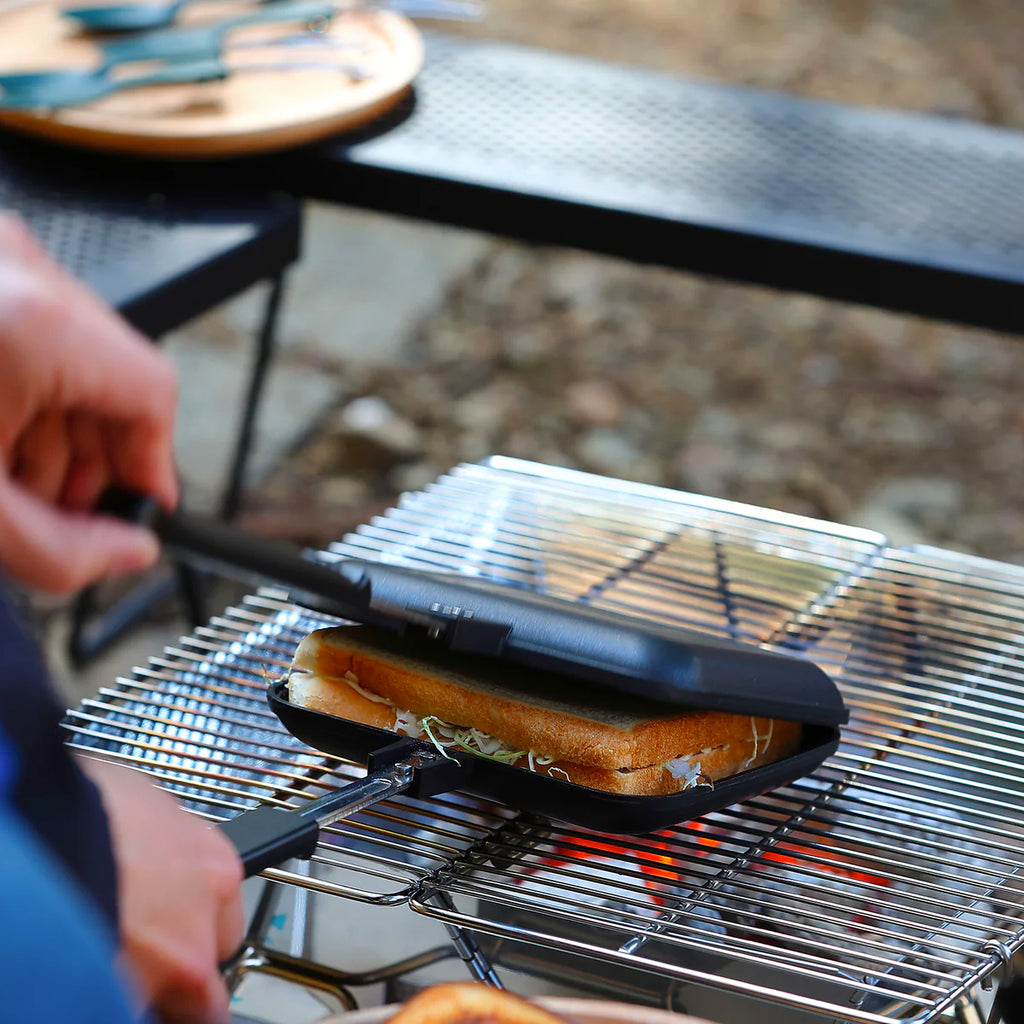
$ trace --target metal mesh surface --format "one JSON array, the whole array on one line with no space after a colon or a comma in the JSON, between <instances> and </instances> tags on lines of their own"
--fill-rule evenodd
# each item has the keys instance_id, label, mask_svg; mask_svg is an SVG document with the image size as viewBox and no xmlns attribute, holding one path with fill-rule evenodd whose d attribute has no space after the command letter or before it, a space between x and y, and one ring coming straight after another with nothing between
<instances>
[{"instance_id":1,"label":"metal mesh surface","mask_svg":"<svg viewBox=\"0 0 1024 1024\"><path fill-rule=\"evenodd\" d=\"M325 557L352 555L415 566L453 569L812 657L836 678L853 713L840 750L813 776L744 804L645 837L606 837L456 796L389 802L332 828L319 850L312 880L280 871L273 874L314 888L384 903L409 899L414 909L449 922L616 968L636 969L672 982L703 984L847 1020L933 1019L991 973L1023 942L1016 871L1024 850L1024 717L1016 699L1024 667L1024 571L931 550L889 551L876 534L500 458L461 468L335 545ZM259 800L286 803L311 797L357 773L358 768L304 749L284 733L262 704L263 675L283 670L299 637L322 621L265 593L248 601L70 714L72 743L149 767L208 816L227 816Z\"/></svg>"},{"instance_id":2,"label":"metal mesh surface","mask_svg":"<svg viewBox=\"0 0 1024 1024\"><path fill-rule=\"evenodd\" d=\"M362 148L361 158L494 187L530 191L605 208L631 210L656 216L836 244L842 249L881 246L892 257L912 253L932 261L1021 270L1024 218L1017 200L1024 157L1024 142L1014 134L964 122L844 106L649 73L580 58L504 45L430 36L426 66L417 86L416 116Z\"/></svg>"},{"instance_id":3,"label":"metal mesh surface","mask_svg":"<svg viewBox=\"0 0 1024 1024\"><path fill-rule=\"evenodd\" d=\"M364 774L363 770L332 756L311 751L289 735L267 707L263 695L267 679L286 671L297 642L309 631L334 621L287 604L268 590L227 612L148 663L70 711L66 721L74 748L151 772L194 811L213 820L226 819L260 803L284 807L313 798ZM313 879L280 869L267 876L374 903L405 902L418 880L453 859L511 814L455 794L431 799L382 804L323 830Z\"/></svg>"},{"instance_id":4,"label":"metal mesh surface","mask_svg":"<svg viewBox=\"0 0 1024 1024\"><path fill-rule=\"evenodd\" d=\"M266 195L217 185L177 170L169 171L156 167L125 167L123 163L76 153L74 161L56 158L53 148L6 137L0 150L0 208L15 211L53 258L122 312L138 315L135 304L147 304L142 328L157 335L176 327L222 299L221 288L231 294L281 270L296 257L300 216L296 204ZM220 282L175 289L187 278L201 270L209 277L214 269Z\"/></svg>"},{"instance_id":5,"label":"metal mesh surface","mask_svg":"<svg viewBox=\"0 0 1024 1024\"><path fill-rule=\"evenodd\" d=\"M174 225L177 211L162 208L158 196L121 196L103 189L90 188L88 171L70 180L59 165L29 158L18 148L12 153L0 153L0 207L18 211L51 255L77 276L88 279L107 267L128 260Z\"/></svg>"}]
</instances>

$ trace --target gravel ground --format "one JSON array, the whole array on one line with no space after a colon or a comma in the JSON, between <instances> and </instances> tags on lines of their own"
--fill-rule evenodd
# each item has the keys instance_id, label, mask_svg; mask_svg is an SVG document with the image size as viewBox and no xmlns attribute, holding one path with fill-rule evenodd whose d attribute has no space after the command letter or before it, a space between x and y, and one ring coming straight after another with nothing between
<instances>
[{"instance_id":1,"label":"gravel ground","mask_svg":"<svg viewBox=\"0 0 1024 1024\"><path fill-rule=\"evenodd\" d=\"M322 542L460 461L502 453L888 530L896 541L926 540L987 556L1024 563L1024 474L1020 473L1024 352L1020 339L591 257L496 240L409 338L396 368L342 361L327 368L339 377L338 406L304 446L262 484L249 503L251 521L305 541ZM1011 0L929 0L896 2L764 0L723 4L654 0L491 0L487 25L464 30L696 75L847 101L916 109L1024 128L1024 6Z\"/></svg>"}]
</instances>

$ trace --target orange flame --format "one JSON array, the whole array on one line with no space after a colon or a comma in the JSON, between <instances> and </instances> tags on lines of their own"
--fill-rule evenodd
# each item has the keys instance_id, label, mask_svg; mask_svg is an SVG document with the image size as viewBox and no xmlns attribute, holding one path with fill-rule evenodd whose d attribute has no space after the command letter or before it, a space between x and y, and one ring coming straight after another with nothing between
<instances>
[{"instance_id":1,"label":"orange flame","mask_svg":"<svg viewBox=\"0 0 1024 1024\"><path fill-rule=\"evenodd\" d=\"M550 854L540 859L538 866L555 869L572 865L582 859L605 859L614 862L632 861L637 864L650 901L657 906L665 903L661 895L666 886L682 883L683 875L676 867L671 844L655 837L645 838L643 847L631 847L596 838L580 837L572 841L557 844ZM781 851L790 850L799 853L800 847L792 843L785 843L761 855L761 861L779 864L790 867L816 870L864 884L880 887L889 885L889 879L858 870L818 861L814 851L804 851L799 858ZM697 845L711 850L720 847L724 841L715 837L707 823L699 820L685 823L685 827L695 834Z\"/></svg>"}]
</instances>

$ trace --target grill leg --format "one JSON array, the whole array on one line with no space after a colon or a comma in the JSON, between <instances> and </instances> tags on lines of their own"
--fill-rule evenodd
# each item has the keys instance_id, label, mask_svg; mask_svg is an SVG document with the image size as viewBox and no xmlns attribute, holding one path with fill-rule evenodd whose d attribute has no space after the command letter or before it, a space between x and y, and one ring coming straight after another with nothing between
<instances>
[{"instance_id":1,"label":"grill leg","mask_svg":"<svg viewBox=\"0 0 1024 1024\"><path fill-rule=\"evenodd\" d=\"M302 886L296 886L293 892L293 914L292 927L289 946L289 954L297 958L303 957L307 949L310 922L309 915L309 890ZM310 863L306 860L300 860L295 863L296 874L308 877L310 873Z\"/></svg>"},{"instance_id":2,"label":"grill leg","mask_svg":"<svg viewBox=\"0 0 1024 1024\"><path fill-rule=\"evenodd\" d=\"M306 926L305 901L308 894L305 889L297 890L303 894L303 912L300 920L297 913L293 923L292 954L283 954L270 949L264 943L264 936L271 922L278 895L286 888L280 884L268 881L263 884L240 951L229 963L221 966L229 992L234 993L246 975L252 972L266 973L289 983L323 992L337 1001L345 1012L357 1009L359 1005L346 986L351 983L351 975L301 959L301 954L305 946ZM299 935L299 956L294 953L296 929Z\"/></svg>"},{"instance_id":3,"label":"grill leg","mask_svg":"<svg viewBox=\"0 0 1024 1024\"><path fill-rule=\"evenodd\" d=\"M346 1011L357 1009L356 1000L348 989L353 986L365 986L384 983L388 992L393 982L409 974L458 955L468 963L472 959L471 971L477 979L499 987L503 987L471 938L456 928L448 928L454 945L442 945L391 963L359 972L350 972L326 966L301 958L307 944L307 911L302 908L309 896L307 890L299 889L294 895L303 895L302 904L296 899L292 929L291 951L287 954L269 948L264 942L265 934L271 923L278 898L289 887L267 880L263 885L240 950L230 962L221 966L229 992L235 993L247 973L265 973L299 986L320 991L337 1000ZM298 873L310 874L307 863Z\"/></svg>"},{"instance_id":4,"label":"grill leg","mask_svg":"<svg viewBox=\"0 0 1024 1024\"><path fill-rule=\"evenodd\" d=\"M471 934L465 930L445 922L444 926L459 956L463 961L473 978L498 989L504 989L504 985L497 975L493 967ZM426 899L447 910L454 910L454 904L448 893L433 891Z\"/></svg>"},{"instance_id":5,"label":"grill leg","mask_svg":"<svg viewBox=\"0 0 1024 1024\"><path fill-rule=\"evenodd\" d=\"M956 1021L960 1024L985 1024L985 1017L981 1012L977 1002L969 997L966 997L957 1003L954 1010Z\"/></svg>"},{"instance_id":6,"label":"grill leg","mask_svg":"<svg viewBox=\"0 0 1024 1024\"><path fill-rule=\"evenodd\" d=\"M225 520L233 519L237 513L245 480L245 473L251 449L253 429L266 378L266 372L273 357L276 346L277 325L284 286L284 272L273 280L264 310L263 321L257 335L256 352L250 376L247 394L235 444L235 448L226 488L222 501L221 514Z\"/></svg>"},{"instance_id":7,"label":"grill leg","mask_svg":"<svg viewBox=\"0 0 1024 1024\"><path fill-rule=\"evenodd\" d=\"M346 986L347 976L342 972L263 948L259 949L247 948L233 962L228 973L229 991L233 993L247 973L256 972L267 974L294 985L319 991L337 1001L345 1013L358 1009L358 1003Z\"/></svg>"}]
</instances>

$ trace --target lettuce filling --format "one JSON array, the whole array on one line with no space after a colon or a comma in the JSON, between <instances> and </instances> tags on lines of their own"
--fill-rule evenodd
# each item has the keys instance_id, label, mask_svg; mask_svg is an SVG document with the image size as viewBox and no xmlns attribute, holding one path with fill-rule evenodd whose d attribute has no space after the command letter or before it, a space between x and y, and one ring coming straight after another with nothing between
<instances>
[{"instance_id":1,"label":"lettuce filling","mask_svg":"<svg viewBox=\"0 0 1024 1024\"><path fill-rule=\"evenodd\" d=\"M525 758L530 771L564 777L566 781L571 781L569 774L563 769L554 765L555 758L524 749L514 749L505 745L498 739L474 727L465 727L448 723L432 715L418 716L414 712L400 708L390 700L363 687L355 673L347 671L343 677L344 681L367 700L389 706L395 713L394 731L415 739L426 739L444 756L451 759L450 749L462 750L491 761L513 765ZM661 767L683 783L682 789L705 787L713 788L713 781L702 773L701 763L686 757L678 757L663 763ZM757 756L758 738L755 726L755 752L750 760Z\"/></svg>"}]
</instances>

